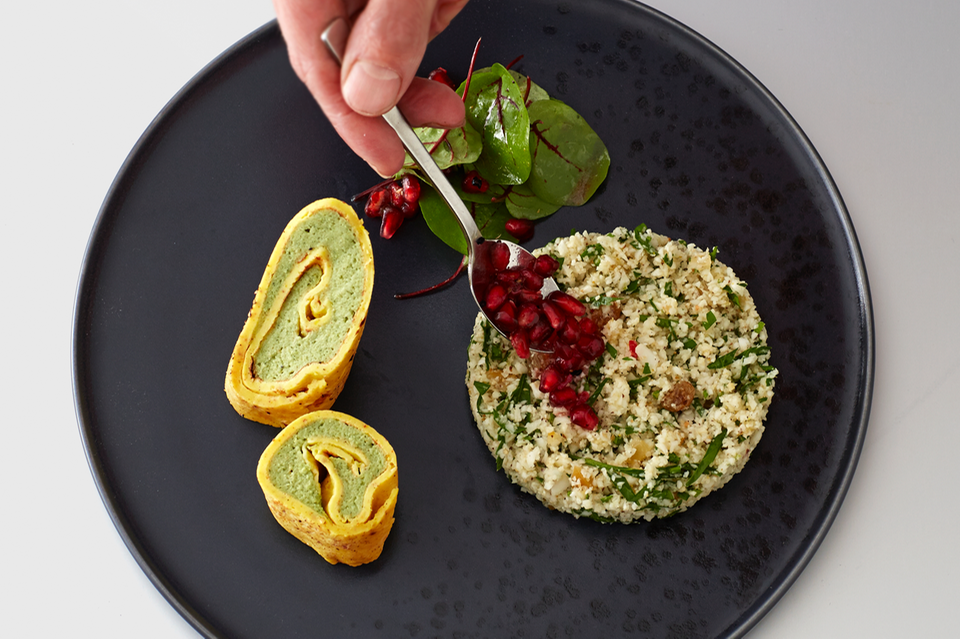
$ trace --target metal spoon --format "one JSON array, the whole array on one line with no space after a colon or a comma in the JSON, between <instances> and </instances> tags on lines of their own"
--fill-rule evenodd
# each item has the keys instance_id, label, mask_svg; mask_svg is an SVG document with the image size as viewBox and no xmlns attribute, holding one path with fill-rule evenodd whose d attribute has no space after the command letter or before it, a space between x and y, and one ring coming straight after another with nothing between
<instances>
[{"instance_id":1,"label":"metal spoon","mask_svg":"<svg viewBox=\"0 0 960 639\"><path fill-rule=\"evenodd\" d=\"M467 241L467 272L472 294L480 310L495 327L503 334L483 304L484 295L495 274L490 255L493 246L499 243L507 246L511 252L508 267L531 267L536 258L519 244L503 240L490 240L483 238L472 216L451 184L432 158L429 151L418 138L410 125L396 106L382 116L399 136L404 147L418 164L455 216ZM342 64L342 57L349 33L349 26L344 18L336 18L324 31L321 36L322 40L338 62ZM546 277L540 292L544 298L558 288L555 279Z\"/></svg>"}]
</instances>

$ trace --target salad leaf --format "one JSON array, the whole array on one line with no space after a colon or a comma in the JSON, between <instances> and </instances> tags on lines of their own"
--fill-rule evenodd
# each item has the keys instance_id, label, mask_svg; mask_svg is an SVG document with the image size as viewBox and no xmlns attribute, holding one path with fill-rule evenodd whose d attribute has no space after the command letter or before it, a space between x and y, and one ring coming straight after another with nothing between
<instances>
[{"instance_id":1,"label":"salad leaf","mask_svg":"<svg viewBox=\"0 0 960 639\"><path fill-rule=\"evenodd\" d=\"M440 169L444 170L453 166L475 162L481 154L482 144L481 134L466 121L462 128L448 130L444 136L446 130L428 127L420 127L413 129L418 137L428 149L432 149L431 155ZM410 170L418 166L414 159L407 153L403 165L404 169ZM437 148L433 148L440 138L444 138Z\"/></svg>"},{"instance_id":2,"label":"salad leaf","mask_svg":"<svg viewBox=\"0 0 960 639\"><path fill-rule=\"evenodd\" d=\"M510 73L523 94L525 107L529 107L532 102L540 100L550 99L549 94L541 87L535 83L527 76L521 74L511 69Z\"/></svg>"},{"instance_id":3,"label":"salad leaf","mask_svg":"<svg viewBox=\"0 0 960 639\"><path fill-rule=\"evenodd\" d=\"M609 153L602 141L582 117L566 104L556 99L534 101L529 107L530 129L530 147L533 154L533 161L529 185L535 195L547 202L558 205L578 206L587 202L606 177L610 163Z\"/></svg>"},{"instance_id":4,"label":"salad leaf","mask_svg":"<svg viewBox=\"0 0 960 639\"><path fill-rule=\"evenodd\" d=\"M455 216L435 190L431 188L422 190L419 204L424 218L432 232L451 248L465 255L467 251L466 240ZM493 239L510 236L505 229L505 224L511 217L506 207L502 202L492 203L464 202L474 219L483 237Z\"/></svg>"},{"instance_id":5,"label":"salad leaf","mask_svg":"<svg viewBox=\"0 0 960 639\"><path fill-rule=\"evenodd\" d=\"M456 218L438 193L432 188L422 189L419 203L420 209L425 221L432 232L446 244L455 250L465 255L467 251L466 239Z\"/></svg>"},{"instance_id":6,"label":"salad leaf","mask_svg":"<svg viewBox=\"0 0 960 639\"><path fill-rule=\"evenodd\" d=\"M475 164L476 170L489 182L499 184L521 184L529 178L531 167L531 157L529 145L530 120L524 104L523 95L509 71L499 64L473 73L465 103L467 122L481 133L483 148ZM458 93L463 96L464 84L459 88Z\"/></svg>"},{"instance_id":7,"label":"salad leaf","mask_svg":"<svg viewBox=\"0 0 960 639\"><path fill-rule=\"evenodd\" d=\"M426 127L415 129L419 139L430 149L434 159L472 212L485 238L511 237L504 224L512 218L534 220L549 216L565 205L578 206L588 201L606 177L610 162L609 154L597 135L574 109L553 98L528 76L495 63L490 67L474 71L456 91L463 97L467 118L463 127L447 131ZM420 206L429 227L443 242L463 254L467 247L458 223L409 154L397 178L406 173L416 174L427 187L422 191ZM464 181L473 170L487 183L482 193L473 177L468 190L464 190Z\"/></svg>"},{"instance_id":8,"label":"salad leaf","mask_svg":"<svg viewBox=\"0 0 960 639\"><path fill-rule=\"evenodd\" d=\"M510 214L506 207L502 202L487 204L474 204L468 205L472 212L483 237L487 239L511 238L505 227L506 222L511 218Z\"/></svg>"},{"instance_id":9,"label":"salad leaf","mask_svg":"<svg viewBox=\"0 0 960 639\"><path fill-rule=\"evenodd\" d=\"M525 183L511 187L505 195L506 208L515 218L533 220L549 216L558 210L561 206L546 202L535 195L529 185Z\"/></svg>"}]
</instances>

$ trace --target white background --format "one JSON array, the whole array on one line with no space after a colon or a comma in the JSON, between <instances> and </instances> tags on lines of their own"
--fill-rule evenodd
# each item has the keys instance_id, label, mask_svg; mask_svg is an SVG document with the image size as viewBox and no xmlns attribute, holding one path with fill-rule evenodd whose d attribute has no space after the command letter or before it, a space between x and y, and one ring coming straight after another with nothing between
<instances>
[{"instance_id":1,"label":"white background","mask_svg":"<svg viewBox=\"0 0 960 639\"><path fill-rule=\"evenodd\" d=\"M960 306L956 256L960 247L960 59L960 4L951 0L912 2L885 0L652 0L650 4L700 32L734 57L766 85L804 129L835 178L851 214L867 263L876 319L877 373L872 415L860 464L844 506L818 553L785 597L750 633L750 639L828 637L956 637L955 609L960 593L960 507L953 491L960 465L960 421L956 409L960 386ZM72 399L70 363L71 326L75 288L86 242L103 198L129 150L162 107L196 72L230 45L274 16L269 0L58 1L14 3L4 9L0 114L0 269L3 274L0 325L4 509L0 531L0 617L4 636L193 637L198 635L161 597L128 553L102 505L82 450Z\"/></svg>"}]
</instances>

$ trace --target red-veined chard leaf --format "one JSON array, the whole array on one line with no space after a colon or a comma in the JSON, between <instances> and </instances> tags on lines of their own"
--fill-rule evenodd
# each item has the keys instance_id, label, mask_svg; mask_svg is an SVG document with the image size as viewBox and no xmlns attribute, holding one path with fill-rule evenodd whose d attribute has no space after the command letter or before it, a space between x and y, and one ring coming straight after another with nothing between
<instances>
[{"instance_id":1,"label":"red-veined chard leaf","mask_svg":"<svg viewBox=\"0 0 960 639\"><path fill-rule=\"evenodd\" d=\"M523 99L523 95L509 71L499 64L474 72L465 103L468 122L482 134L483 149L475 164L477 170L489 183L504 184L521 184L529 178L531 166L530 139L530 121ZM457 91L463 95L464 84Z\"/></svg>"},{"instance_id":2,"label":"red-veined chard leaf","mask_svg":"<svg viewBox=\"0 0 960 639\"><path fill-rule=\"evenodd\" d=\"M466 240L456 218L436 191L430 187L423 187L419 203L422 214L430 230L446 244L462 254L466 254ZM465 202L466 207L472 214L483 236L488 239L506 237L505 224L510 215L503 203L486 204L474 202Z\"/></svg>"},{"instance_id":3,"label":"red-veined chard leaf","mask_svg":"<svg viewBox=\"0 0 960 639\"><path fill-rule=\"evenodd\" d=\"M535 195L527 184L511 186L505 197L505 203L508 210L513 217L523 219L534 220L549 216L558 210L561 206L546 202Z\"/></svg>"},{"instance_id":4,"label":"red-veined chard leaf","mask_svg":"<svg viewBox=\"0 0 960 639\"><path fill-rule=\"evenodd\" d=\"M513 240L513 237L505 230L505 224L512 217L503 202L499 202L487 204L472 203L467 205L472 212L483 237L487 239L497 239L504 238Z\"/></svg>"},{"instance_id":5,"label":"red-veined chard leaf","mask_svg":"<svg viewBox=\"0 0 960 639\"><path fill-rule=\"evenodd\" d=\"M510 72L521 92L524 99L525 106L529 107L534 101L550 99L549 94L541 87L532 81L529 77L512 70Z\"/></svg>"},{"instance_id":6,"label":"red-veined chard leaf","mask_svg":"<svg viewBox=\"0 0 960 639\"><path fill-rule=\"evenodd\" d=\"M481 153L482 147L482 139L479 132L467 122L463 127L449 130L444 137L444 129L421 127L414 129L418 137L428 149L432 149L431 155L441 170L457 165L475 162ZM404 169L417 167L416 163L410 155L405 154ZM435 144L442 136L444 140L434 149Z\"/></svg>"},{"instance_id":7,"label":"red-veined chard leaf","mask_svg":"<svg viewBox=\"0 0 960 639\"><path fill-rule=\"evenodd\" d=\"M575 110L559 100L536 100L529 106L530 122L530 147L533 154L533 161L529 185L534 193L544 201L559 205L580 206L590 198L606 177L610 162L609 154L601 139Z\"/></svg>"}]
</instances>

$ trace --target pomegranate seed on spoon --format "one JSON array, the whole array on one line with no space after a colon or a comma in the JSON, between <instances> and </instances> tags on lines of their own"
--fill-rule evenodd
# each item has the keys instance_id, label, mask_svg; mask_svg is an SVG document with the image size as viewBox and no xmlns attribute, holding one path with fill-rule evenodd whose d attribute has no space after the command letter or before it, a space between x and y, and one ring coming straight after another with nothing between
<instances>
[{"instance_id":1,"label":"pomegranate seed on spoon","mask_svg":"<svg viewBox=\"0 0 960 639\"><path fill-rule=\"evenodd\" d=\"M555 274L559 267L559 261L548 255L542 255L536 258L534 266L535 272L544 277L549 277Z\"/></svg>"},{"instance_id":2,"label":"pomegranate seed on spoon","mask_svg":"<svg viewBox=\"0 0 960 639\"><path fill-rule=\"evenodd\" d=\"M488 290L485 297L484 304L488 310L495 311L499 309L507 300L507 293L505 288L499 284L493 284Z\"/></svg>"},{"instance_id":3,"label":"pomegranate seed on spoon","mask_svg":"<svg viewBox=\"0 0 960 639\"><path fill-rule=\"evenodd\" d=\"M563 309L563 311L569 315L577 317L584 315L586 312L586 308L583 303L570 295L561 291L554 291L548 298L549 301Z\"/></svg>"},{"instance_id":4,"label":"pomegranate seed on spoon","mask_svg":"<svg viewBox=\"0 0 960 639\"><path fill-rule=\"evenodd\" d=\"M494 269L499 272L507 269L510 258L510 248L505 244L497 243L492 246L490 253L491 262Z\"/></svg>"},{"instance_id":5,"label":"pomegranate seed on spoon","mask_svg":"<svg viewBox=\"0 0 960 639\"><path fill-rule=\"evenodd\" d=\"M522 359L527 359L530 354L530 343L528 334L524 329L520 329L510 334L510 339L511 343L516 351L518 356Z\"/></svg>"},{"instance_id":6,"label":"pomegranate seed on spoon","mask_svg":"<svg viewBox=\"0 0 960 639\"><path fill-rule=\"evenodd\" d=\"M560 307L554 304L550 300L545 300L542 305L543 311L551 327L555 330L561 328L566 319L563 312Z\"/></svg>"},{"instance_id":7,"label":"pomegranate seed on spoon","mask_svg":"<svg viewBox=\"0 0 960 639\"><path fill-rule=\"evenodd\" d=\"M534 304L530 303L525 303L520 306L517 318L518 323L521 328L528 329L535 325L539 322L541 316L540 312Z\"/></svg>"}]
</instances>

